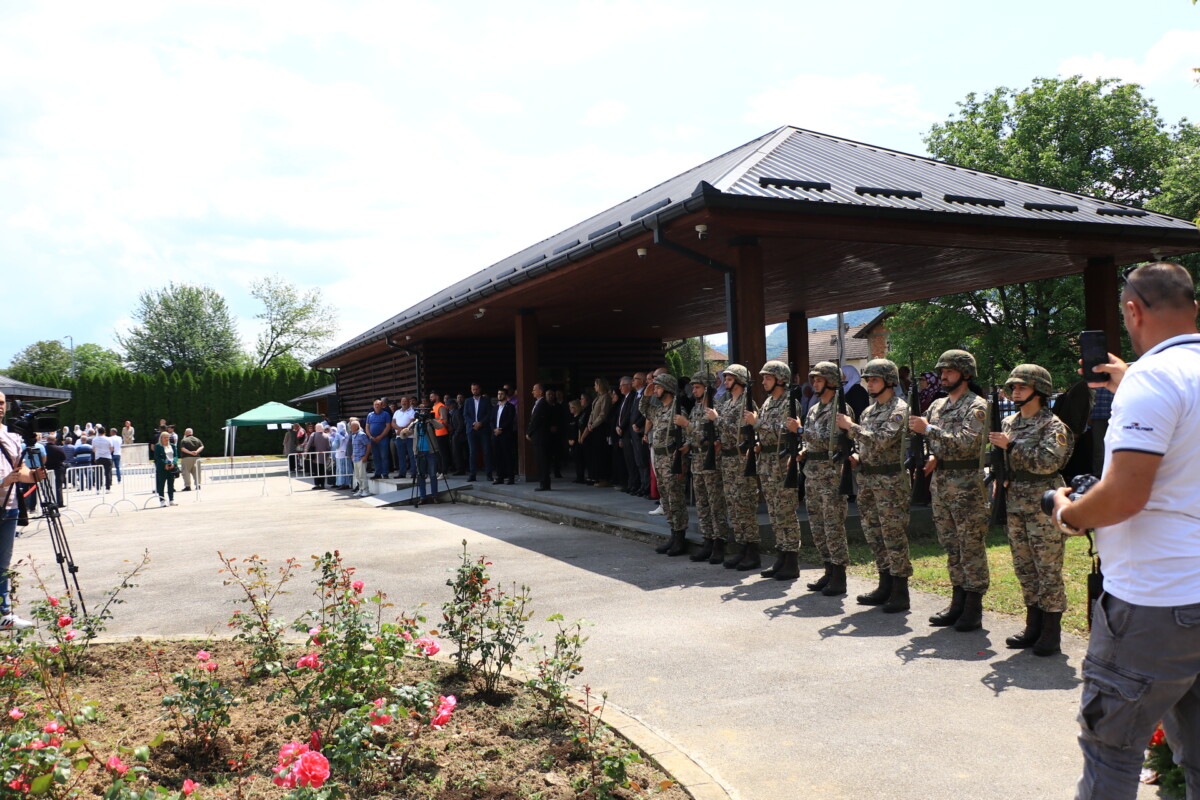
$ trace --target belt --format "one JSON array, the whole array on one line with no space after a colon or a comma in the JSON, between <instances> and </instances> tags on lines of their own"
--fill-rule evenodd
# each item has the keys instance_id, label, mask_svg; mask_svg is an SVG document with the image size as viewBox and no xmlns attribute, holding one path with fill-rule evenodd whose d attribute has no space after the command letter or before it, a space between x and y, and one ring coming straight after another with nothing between
<instances>
[{"instance_id":1,"label":"belt","mask_svg":"<svg viewBox=\"0 0 1200 800\"><path fill-rule=\"evenodd\" d=\"M940 462L936 466L939 471L950 471L961 470L980 469L980 465L978 459L961 460Z\"/></svg>"},{"instance_id":2,"label":"belt","mask_svg":"<svg viewBox=\"0 0 1200 800\"><path fill-rule=\"evenodd\" d=\"M773 455L778 453L787 454L787 445L783 442L770 445L761 445L761 454Z\"/></svg>"},{"instance_id":3,"label":"belt","mask_svg":"<svg viewBox=\"0 0 1200 800\"><path fill-rule=\"evenodd\" d=\"M1052 478L1059 473L1054 472L1042 474L1033 473L1028 471L1019 470L1009 473L1008 478L1010 482L1042 482L1054 479Z\"/></svg>"},{"instance_id":4,"label":"belt","mask_svg":"<svg viewBox=\"0 0 1200 800\"><path fill-rule=\"evenodd\" d=\"M893 464L873 465L862 464L859 471L861 475L873 475L896 474L900 472L902 468L901 464L897 463Z\"/></svg>"},{"instance_id":5,"label":"belt","mask_svg":"<svg viewBox=\"0 0 1200 800\"><path fill-rule=\"evenodd\" d=\"M824 461L829 460L831 454L827 451L811 451L806 453L805 458L808 461Z\"/></svg>"},{"instance_id":6,"label":"belt","mask_svg":"<svg viewBox=\"0 0 1200 800\"><path fill-rule=\"evenodd\" d=\"M654 455L659 456L671 455L669 448L664 446L660 447L656 446L652 448Z\"/></svg>"},{"instance_id":7,"label":"belt","mask_svg":"<svg viewBox=\"0 0 1200 800\"><path fill-rule=\"evenodd\" d=\"M723 447L720 452L720 456L730 458L736 457L741 455L736 446L728 448Z\"/></svg>"}]
</instances>

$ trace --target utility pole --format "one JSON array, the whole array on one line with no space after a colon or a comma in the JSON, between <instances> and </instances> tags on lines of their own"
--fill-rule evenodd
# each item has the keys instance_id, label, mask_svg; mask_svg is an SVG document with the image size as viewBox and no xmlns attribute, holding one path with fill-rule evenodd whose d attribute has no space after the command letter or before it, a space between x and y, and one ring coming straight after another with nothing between
<instances>
[{"instance_id":1,"label":"utility pole","mask_svg":"<svg viewBox=\"0 0 1200 800\"><path fill-rule=\"evenodd\" d=\"M75 348L72 335L68 335L63 337L70 341L70 357L71 359L70 374L73 379L76 377L75 354Z\"/></svg>"}]
</instances>

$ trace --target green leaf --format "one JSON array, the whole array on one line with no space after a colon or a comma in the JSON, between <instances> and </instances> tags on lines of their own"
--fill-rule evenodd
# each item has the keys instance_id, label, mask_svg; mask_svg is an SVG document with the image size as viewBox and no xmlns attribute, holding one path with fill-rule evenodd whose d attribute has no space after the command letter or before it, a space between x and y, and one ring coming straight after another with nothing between
<instances>
[{"instance_id":1,"label":"green leaf","mask_svg":"<svg viewBox=\"0 0 1200 800\"><path fill-rule=\"evenodd\" d=\"M30 785L30 793L34 795L40 795L46 793L50 787L53 779L53 773L47 773L36 778Z\"/></svg>"},{"instance_id":2,"label":"green leaf","mask_svg":"<svg viewBox=\"0 0 1200 800\"><path fill-rule=\"evenodd\" d=\"M136 760L144 762L148 762L150 757L150 748L146 746L139 746L132 751Z\"/></svg>"},{"instance_id":3,"label":"green leaf","mask_svg":"<svg viewBox=\"0 0 1200 800\"><path fill-rule=\"evenodd\" d=\"M147 745L152 748L157 747L162 744L165 739L165 734L161 732Z\"/></svg>"}]
</instances>

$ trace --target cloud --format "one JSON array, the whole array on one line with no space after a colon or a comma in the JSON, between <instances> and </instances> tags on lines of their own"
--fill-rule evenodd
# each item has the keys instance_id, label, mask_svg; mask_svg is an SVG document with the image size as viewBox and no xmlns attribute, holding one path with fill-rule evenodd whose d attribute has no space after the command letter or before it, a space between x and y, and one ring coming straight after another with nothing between
<instances>
[{"instance_id":1,"label":"cloud","mask_svg":"<svg viewBox=\"0 0 1200 800\"><path fill-rule=\"evenodd\" d=\"M1058 70L1061 75L1081 75L1088 79L1114 78L1147 86L1156 84L1190 82L1197 77L1192 69L1200 65L1200 30L1172 30L1165 34L1147 50L1142 58L1118 57L1109 57L1099 53L1069 57L1060 63Z\"/></svg>"},{"instance_id":2,"label":"cloud","mask_svg":"<svg viewBox=\"0 0 1200 800\"><path fill-rule=\"evenodd\" d=\"M798 75L781 84L751 96L747 101L746 121L776 127L789 124L817 131L870 141L874 132L889 128L908 130L924 127L938 120L938 116L922 108L920 91L913 84L891 84L884 76L867 73L850 76L833 76L808 73Z\"/></svg>"},{"instance_id":3,"label":"cloud","mask_svg":"<svg viewBox=\"0 0 1200 800\"><path fill-rule=\"evenodd\" d=\"M524 111L521 103L511 95L503 92L486 92L477 95L468 102L469 107L478 112L488 114L515 114Z\"/></svg>"},{"instance_id":4,"label":"cloud","mask_svg":"<svg viewBox=\"0 0 1200 800\"><path fill-rule=\"evenodd\" d=\"M592 127L604 127L614 125L624 120L630 111L626 104L615 100L606 100L595 104L588 109L581 121L582 125Z\"/></svg>"}]
</instances>

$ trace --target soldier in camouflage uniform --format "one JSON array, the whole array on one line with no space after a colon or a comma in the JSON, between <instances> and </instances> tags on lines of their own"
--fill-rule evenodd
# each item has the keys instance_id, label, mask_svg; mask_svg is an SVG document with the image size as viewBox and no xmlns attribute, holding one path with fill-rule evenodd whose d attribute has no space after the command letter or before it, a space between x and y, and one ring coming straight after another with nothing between
<instances>
[{"instance_id":1,"label":"soldier in camouflage uniform","mask_svg":"<svg viewBox=\"0 0 1200 800\"><path fill-rule=\"evenodd\" d=\"M1074 444L1068 427L1047 407L1053 384L1049 372L1036 364L1022 364L1013 369L1004 388L1020 411L1002 420L1002 432L988 435L992 444L1006 450L1007 496L1007 528L1016 574L1021 585L1027 612L1025 631L1006 639L1007 646L1016 650L1032 646L1036 655L1047 656L1060 652L1062 614L1067 606L1062 572L1063 568L1065 535L1048 515L1042 514L1040 502L1044 492L1065 485L1059 472L1070 457Z\"/></svg>"},{"instance_id":2,"label":"soldier in camouflage uniform","mask_svg":"<svg viewBox=\"0 0 1200 800\"><path fill-rule=\"evenodd\" d=\"M836 363L818 362L809 373L814 395L821 401L810 406L803 428L803 447L800 455L805 473L806 507L815 544L823 559L825 570L823 577L806 586L811 591L820 591L828 597L846 593L846 568L849 562L846 528L847 500L839 491L843 466L832 459L833 449L831 442L836 436L835 426L837 389L843 377Z\"/></svg>"},{"instance_id":3,"label":"soldier in camouflage uniform","mask_svg":"<svg viewBox=\"0 0 1200 800\"><path fill-rule=\"evenodd\" d=\"M798 553L800 543L800 529L797 513L799 499L797 489L784 486L789 464L797 455L797 434L799 430L799 420L789 415L791 370L783 361L770 360L760 370L767 397L759 411L744 411L744 421L756 428L759 447L757 469L775 537L776 559L773 565L761 573L762 577L793 581L799 576Z\"/></svg>"},{"instance_id":4,"label":"soldier in camouflage uniform","mask_svg":"<svg viewBox=\"0 0 1200 800\"><path fill-rule=\"evenodd\" d=\"M857 424L844 414L837 415L837 425L850 433L858 452L854 459L858 468L858 503L864 533L874 555L880 578L878 586L874 591L857 597L857 603L864 605L882 605L885 612L892 613L910 609L908 578L912 575L907 534L909 513L910 483L903 464L909 407L898 394L899 374L896 364L888 359L874 359L867 363L862 372L872 401Z\"/></svg>"},{"instance_id":5,"label":"soldier in camouflage uniform","mask_svg":"<svg viewBox=\"0 0 1200 800\"><path fill-rule=\"evenodd\" d=\"M677 408L678 383L675 376L665 373L655 377L651 388L657 401L647 404L647 424L649 428L653 467L655 471L661 504L672 533L664 551L669 557L687 554L686 534L688 525L688 515L685 493L685 481L682 474L675 474L672 469L675 451L672 441L676 428L674 418Z\"/></svg>"},{"instance_id":6,"label":"soldier in camouflage uniform","mask_svg":"<svg viewBox=\"0 0 1200 800\"><path fill-rule=\"evenodd\" d=\"M930 624L939 627L953 625L957 631L974 631L982 626L982 597L989 587L989 573L986 553L986 538L989 514L982 476L982 454L988 426L987 402L969 389L968 380L978 374L974 357L964 350L949 350L941 355L935 367L940 373L943 388L949 395L934 401L928 409L928 417L911 416L909 425L913 432L925 435L931 452L925 471L933 474L931 489L933 514L939 540L948 554L948 571L953 587L952 601L946 609L930 617Z\"/></svg>"},{"instance_id":7,"label":"soldier in camouflage uniform","mask_svg":"<svg viewBox=\"0 0 1200 800\"><path fill-rule=\"evenodd\" d=\"M687 453L690 463L698 519L704 542L702 548L690 557L693 562L716 560L712 563L723 562L726 542L729 535L728 520L718 457L710 469L704 467L709 448L705 432L707 410L712 407L712 398L716 380L712 373L700 372L693 376L691 384L695 402L688 416L676 415L676 423L684 428Z\"/></svg>"},{"instance_id":8,"label":"soldier in camouflage uniform","mask_svg":"<svg viewBox=\"0 0 1200 800\"><path fill-rule=\"evenodd\" d=\"M758 488L755 478L744 476L744 459L738 449L744 412L753 409L753 402L749 394L750 373L742 364L731 364L725 368L725 385L728 391L718 408L706 410L706 419L715 422L718 435L718 460L726 502L729 527L736 544L728 549L723 563L726 569L751 570L761 566L757 518ZM711 558L709 563L718 563Z\"/></svg>"}]
</instances>

